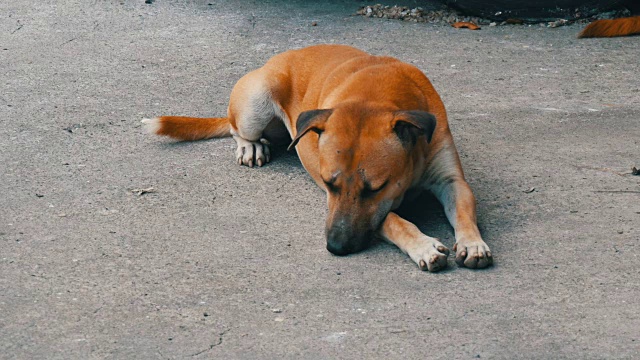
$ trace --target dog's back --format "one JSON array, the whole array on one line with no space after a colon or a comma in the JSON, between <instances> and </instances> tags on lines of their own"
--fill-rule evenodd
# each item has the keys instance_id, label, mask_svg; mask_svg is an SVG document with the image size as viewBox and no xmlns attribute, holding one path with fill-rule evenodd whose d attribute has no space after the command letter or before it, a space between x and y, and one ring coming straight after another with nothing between
<instances>
[{"instance_id":1,"label":"dog's back","mask_svg":"<svg viewBox=\"0 0 640 360\"><path fill-rule=\"evenodd\" d=\"M607 37L615 37L632 35L636 34L640 34L640 16L635 16L633 17L615 19L607 20L609 19L598 20L593 22L586 27L578 36L580 38Z\"/></svg>"}]
</instances>

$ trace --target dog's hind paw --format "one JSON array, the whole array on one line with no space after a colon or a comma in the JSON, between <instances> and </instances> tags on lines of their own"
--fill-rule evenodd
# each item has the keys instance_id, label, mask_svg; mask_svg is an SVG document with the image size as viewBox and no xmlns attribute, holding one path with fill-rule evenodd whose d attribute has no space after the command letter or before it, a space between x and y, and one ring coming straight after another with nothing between
<instances>
[{"instance_id":1,"label":"dog's hind paw","mask_svg":"<svg viewBox=\"0 0 640 360\"><path fill-rule=\"evenodd\" d=\"M269 162L270 162L271 158L269 146L269 142L264 138L257 142L246 140L237 136L233 137L237 142L236 159L239 165L245 165L251 167L255 165L260 167Z\"/></svg>"},{"instance_id":2,"label":"dog's hind paw","mask_svg":"<svg viewBox=\"0 0 640 360\"><path fill-rule=\"evenodd\" d=\"M424 271L435 272L443 269L447 267L447 259L449 255L449 249L434 238L429 237L418 246L410 250L408 254L417 265Z\"/></svg>"}]
</instances>

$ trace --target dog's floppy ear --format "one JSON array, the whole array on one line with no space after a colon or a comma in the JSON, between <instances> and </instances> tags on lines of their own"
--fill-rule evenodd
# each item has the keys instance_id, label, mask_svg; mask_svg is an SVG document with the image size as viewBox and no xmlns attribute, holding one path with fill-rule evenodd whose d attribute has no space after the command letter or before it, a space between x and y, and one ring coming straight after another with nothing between
<instances>
[{"instance_id":1,"label":"dog's floppy ear","mask_svg":"<svg viewBox=\"0 0 640 360\"><path fill-rule=\"evenodd\" d=\"M302 112L299 116L296 123L296 137L292 141L287 150L289 151L296 146L298 142L304 135L310 131L313 131L319 134L324 130L324 125L333 110L331 109L316 109L318 110L313 110Z\"/></svg>"},{"instance_id":2,"label":"dog's floppy ear","mask_svg":"<svg viewBox=\"0 0 640 360\"><path fill-rule=\"evenodd\" d=\"M394 117L392 125L394 131L403 143L409 145L413 146L421 135L425 135L427 139L427 142L431 142L432 136L436 126L436 119L434 115L425 111L415 110L409 111L398 111L394 113Z\"/></svg>"}]
</instances>

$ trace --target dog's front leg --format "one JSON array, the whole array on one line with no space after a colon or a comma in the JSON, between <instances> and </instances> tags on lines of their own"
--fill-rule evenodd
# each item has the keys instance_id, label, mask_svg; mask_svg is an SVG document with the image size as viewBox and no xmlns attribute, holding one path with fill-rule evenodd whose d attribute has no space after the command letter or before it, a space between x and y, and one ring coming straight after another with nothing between
<instances>
[{"instance_id":1,"label":"dog's front leg","mask_svg":"<svg viewBox=\"0 0 640 360\"><path fill-rule=\"evenodd\" d=\"M427 270L433 272L446 268L447 264L447 258L450 250L436 239L423 234L414 224L404 219L391 211L385 219L380 229L379 233L383 238L397 246L413 260L423 270Z\"/></svg>"},{"instance_id":2,"label":"dog's front leg","mask_svg":"<svg viewBox=\"0 0 640 360\"><path fill-rule=\"evenodd\" d=\"M431 190L439 200L443 206L448 219L455 231L456 243L453 249L456 253L456 262L459 266L463 266L474 269L479 268L484 268L493 264L493 258L490 249L481 237L477 224L476 215L476 200L468 184L461 175L457 175L450 177L441 179L431 186Z\"/></svg>"}]
</instances>

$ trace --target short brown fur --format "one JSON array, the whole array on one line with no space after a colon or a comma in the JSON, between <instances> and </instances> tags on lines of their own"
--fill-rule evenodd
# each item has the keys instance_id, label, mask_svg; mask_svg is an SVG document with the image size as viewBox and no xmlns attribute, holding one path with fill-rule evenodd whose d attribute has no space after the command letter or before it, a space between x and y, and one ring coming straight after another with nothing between
<instances>
[{"instance_id":1,"label":"short brown fur","mask_svg":"<svg viewBox=\"0 0 640 360\"><path fill-rule=\"evenodd\" d=\"M632 35L636 34L640 34L640 16L626 18L597 20L586 26L578 36L580 38L607 37L615 37Z\"/></svg>"}]
</instances>

